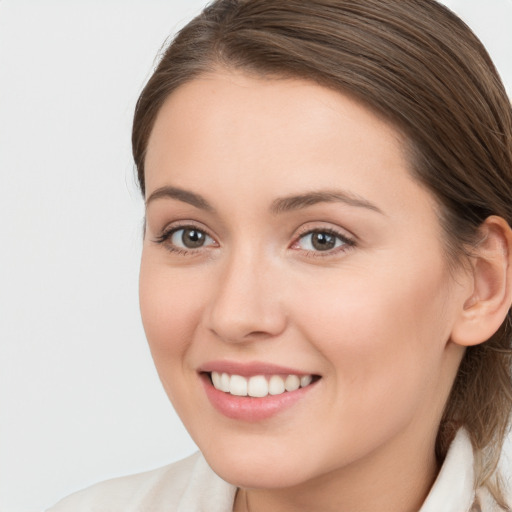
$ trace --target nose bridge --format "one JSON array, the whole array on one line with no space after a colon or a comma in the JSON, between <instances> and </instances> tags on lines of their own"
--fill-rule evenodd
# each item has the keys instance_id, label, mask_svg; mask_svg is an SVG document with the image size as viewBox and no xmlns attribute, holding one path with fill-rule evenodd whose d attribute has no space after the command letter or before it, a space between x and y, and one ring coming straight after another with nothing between
<instances>
[{"instance_id":1,"label":"nose bridge","mask_svg":"<svg viewBox=\"0 0 512 512\"><path fill-rule=\"evenodd\" d=\"M216 291L213 295L209 309L208 320L208 327L219 337L229 342L248 341L255 338L270 337L278 335L285 327L285 317L276 287L276 266L272 264L271 258L266 257L263 250L259 250L252 244L235 248L228 254L222 263L222 269L219 273Z\"/></svg>"}]
</instances>

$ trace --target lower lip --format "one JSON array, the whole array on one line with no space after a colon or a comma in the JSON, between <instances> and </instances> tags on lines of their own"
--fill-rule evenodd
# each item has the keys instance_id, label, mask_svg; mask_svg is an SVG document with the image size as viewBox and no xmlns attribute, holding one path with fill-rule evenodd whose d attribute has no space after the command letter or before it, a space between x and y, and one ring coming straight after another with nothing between
<instances>
[{"instance_id":1,"label":"lower lip","mask_svg":"<svg viewBox=\"0 0 512 512\"><path fill-rule=\"evenodd\" d=\"M228 418L251 422L257 422L274 416L294 405L302 399L312 388L316 387L316 381L306 387L290 392L285 392L279 395L270 395L260 398L235 396L225 392L216 389L213 385L208 375L202 374L201 377L205 390L207 396L214 408Z\"/></svg>"}]
</instances>

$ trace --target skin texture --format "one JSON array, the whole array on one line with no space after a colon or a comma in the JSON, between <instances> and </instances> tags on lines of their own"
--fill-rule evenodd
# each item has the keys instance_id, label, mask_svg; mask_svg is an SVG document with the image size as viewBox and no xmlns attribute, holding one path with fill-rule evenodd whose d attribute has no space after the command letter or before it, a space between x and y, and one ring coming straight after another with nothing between
<instances>
[{"instance_id":1,"label":"skin texture","mask_svg":"<svg viewBox=\"0 0 512 512\"><path fill-rule=\"evenodd\" d=\"M450 340L473 286L469 272L449 272L434 197L411 177L400 132L355 101L318 85L300 80L267 80L221 69L185 85L172 94L161 109L149 141L146 163L146 200L161 187L176 187L203 197L212 208L190 204L188 196L149 199L140 278L140 299L143 322L153 357L164 388L185 425L214 470L227 481L246 489L251 511L268 510L418 511L438 471L434 455L434 442L442 411L464 349ZM254 422L226 418L209 403L198 369L209 361L262 362L286 366L322 377L300 401L270 418ZM343 193L350 201L323 201L287 211L272 211L276 199L328 190ZM164 240L161 234L190 225L207 234L203 247L184 249L180 231ZM313 249L310 231L338 233L337 247L327 252ZM245 510L241 499L237 500L234 510Z\"/></svg>"}]
</instances>

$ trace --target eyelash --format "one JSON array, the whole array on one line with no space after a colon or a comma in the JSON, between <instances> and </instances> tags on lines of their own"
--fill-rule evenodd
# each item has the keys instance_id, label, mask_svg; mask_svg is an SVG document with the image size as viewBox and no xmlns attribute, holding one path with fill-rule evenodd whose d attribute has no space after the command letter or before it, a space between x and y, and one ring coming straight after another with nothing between
<instances>
[{"instance_id":1,"label":"eyelash","mask_svg":"<svg viewBox=\"0 0 512 512\"><path fill-rule=\"evenodd\" d=\"M347 251L356 245L356 241L344 234L332 228L317 228L311 229L306 229L300 233L290 247L294 248L299 242L299 241L305 238L309 235L318 234L323 234L335 237L337 239L342 242L341 245L325 251L315 250L304 250L307 257L331 257Z\"/></svg>"},{"instance_id":2,"label":"eyelash","mask_svg":"<svg viewBox=\"0 0 512 512\"><path fill-rule=\"evenodd\" d=\"M309 235L318 234L323 234L335 237L337 240L341 241L341 245L325 251L315 250L302 250L307 257L326 257L333 256L345 252L356 245L356 241L332 228L317 228L315 229L306 229L295 238L290 247L291 249L301 250L297 246L300 241ZM181 256L191 256L198 255L204 247L184 249L168 243L174 234L181 230L195 230L214 240L214 238L204 229L194 225L189 224L175 225L166 229L152 241L158 244L164 245L167 250Z\"/></svg>"},{"instance_id":3,"label":"eyelash","mask_svg":"<svg viewBox=\"0 0 512 512\"><path fill-rule=\"evenodd\" d=\"M202 233L213 240L213 238L204 228L191 224L183 224L181 225L174 225L168 228L164 229L162 233L153 240L155 243L163 245L169 251L181 256L194 256L198 254L203 247L199 247L198 249L187 249L175 246L175 245L168 243L175 233L181 230L194 230Z\"/></svg>"}]
</instances>

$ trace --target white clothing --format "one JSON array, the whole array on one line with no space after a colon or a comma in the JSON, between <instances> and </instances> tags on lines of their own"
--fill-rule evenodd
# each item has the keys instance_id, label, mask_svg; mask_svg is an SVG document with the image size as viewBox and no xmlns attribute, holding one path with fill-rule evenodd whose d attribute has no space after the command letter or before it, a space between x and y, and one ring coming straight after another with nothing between
<instances>
[{"instance_id":1,"label":"white clothing","mask_svg":"<svg viewBox=\"0 0 512 512\"><path fill-rule=\"evenodd\" d=\"M226 482L214 473L200 453L196 453L186 459L152 471L102 482L71 495L46 512L232 512L236 487ZM467 432L460 430L451 445L440 472L427 498L419 512L469 512L475 499L473 461L473 451ZM482 490L477 492L481 502L482 512L491 512L495 510L492 501L486 492Z\"/></svg>"}]
</instances>

